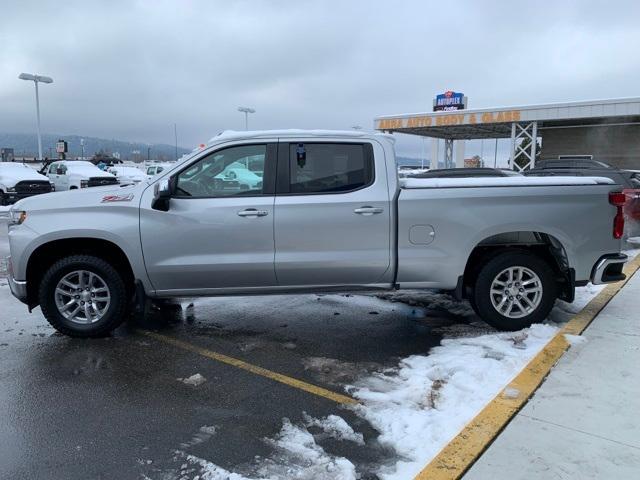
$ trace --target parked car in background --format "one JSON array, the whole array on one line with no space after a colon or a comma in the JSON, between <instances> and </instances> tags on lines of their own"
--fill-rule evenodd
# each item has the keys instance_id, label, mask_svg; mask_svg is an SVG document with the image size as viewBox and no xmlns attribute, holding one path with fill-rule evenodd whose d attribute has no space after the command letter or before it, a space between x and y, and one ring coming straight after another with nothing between
<instances>
[{"instance_id":1,"label":"parked car in background","mask_svg":"<svg viewBox=\"0 0 640 480\"><path fill-rule=\"evenodd\" d=\"M262 177L255 172L249 169L245 163L238 162L234 162L229 165L219 174L215 178L219 179L225 182L234 182L238 186L240 190L252 190L262 186Z\"/></svg>"},{"instance_id":2,"label":"parked car in background","mask_svg":"<svg viewBox=\"0 0 640 480\"><path fill-rule=\"evenodd\" d=\"M551 159L538 161L534 168L524 173L528 176L593 176L609 178L622 187L627 199L623 209L626 218L627 236L632 237L640 235L640 173L636 171L619 169L610 165L605 162L584 157L577 156L575 157L565 157L557 159Z\"/></svg>"},{"instance_id":3,"label":"parked car in background","mask_svg":"<svg viewBox=\"0 0 640 480\"><path fill-rule=\"evenodd\" d=\"M39 305L50 324L65 334L83 337L104 335L122 323L134 301L141 307L147 298L350 291L358 290L435 289L449 290L458 298L467 298L480 317L498 329L517 330L545 319L558 298L573 302L576 285L616 282L625 278L622 268L628 257L621 253L623 226L621 186L606 178L542 178L518 176L479 178L398 178L393 139L384 134L288 130L269 132L229 132L215 137L212 142L147 182L128 187L56 194L55 202L32 198L20 201L10 209L8 279L13 294L32 309ZM259 181L245 172L262 164ZM238 180L254 187L241 189Z\"/></svg>"},{"instance_id":4,"label":"parked car in background","mask_svg":"<svg viewBox=\"0 0 640 480\"><path fill-rule=\"evenodd\" d=\"M169 163L157 163L155 164L150 164L146 166L145 174L146 172L146 174L149 179L157 174L161 172L166 168L170 167L173 164Z\"/></svg>"},{"instance_id":5,"label":"parked car in background","mask_svg":"<svg viewBox=\"0 0 640 480\"><path fill-rule=\"evenodd\" d=\"M147 175L137 167L132 165L117 165L107 169L107 172L113 174L116 178L119 184L124 185L128 185L137 184L148 179Z\"/></svg>"},{"instance_id":6,"label":"parked car in background","mask_svg":"<svg viewBox=\"0 0 640 480\"><path fill-rule=\"evenodd\" d=\"M50 193L53 189L52 184L47 177L39 173L34 169L22 163L6 162L0 162L0 205L6 205L14 203L19 200L30 196L45 193Z\"/></svg>"},{"instance_id":7,"label":"parked car in background","mask_svg":"<svg viewBox=\"0 0 640 480\"><path fill-rule=\"evenodd\" d=\"M51 163L46 170L46 174L50 181L54 184L56 191L72 190L76 189L100 186L114 185L119 183L113 174L103 171L92 163L88 161L70 160L63 160Z\"/></svg>"}]
</instances>

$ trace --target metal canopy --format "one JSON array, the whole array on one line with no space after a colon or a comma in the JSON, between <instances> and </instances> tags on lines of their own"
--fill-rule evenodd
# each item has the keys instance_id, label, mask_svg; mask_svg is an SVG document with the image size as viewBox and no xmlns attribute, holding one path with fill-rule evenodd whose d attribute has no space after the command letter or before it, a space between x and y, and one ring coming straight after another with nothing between
<instances>
[{"instance_id":1,"label":"metal canopy","mask_svg":"<svg viewBox=\"0 0 640 480\"><path fill-rule=\"evenodd\" d=\"M640 97L551 104L433 112L382 116L375 118L374 129L390 133L401 133L445 140L445 165L451 164L453 156L453 141L460 140L503 138L511 138L510 166L518 170L530 169L535 165L536 147L536 140L539 133L547 129L596 127L622 125L640 125ZM521 167L515 163L516 157L523 158L525 165ZM521 143L526 139L525 148L521 148Z\"/></svg>"},{"instance_id":2,"label":"metal canopy","mask_svg":"<svg viewBox=\"0 0 640 480\"><path fill-rule=\"evenodd\" d=\"M549 128L563 128L623 124L640 124L640 98L616 99L537 105L505 107L439 112L430 112L382 116L374 118L375 129L388 132L395 132L444 139L463 140L494 138L510 138L514 122L523 126L532 122L537 122L539 131Z\"/></svg>"}]
</instances>

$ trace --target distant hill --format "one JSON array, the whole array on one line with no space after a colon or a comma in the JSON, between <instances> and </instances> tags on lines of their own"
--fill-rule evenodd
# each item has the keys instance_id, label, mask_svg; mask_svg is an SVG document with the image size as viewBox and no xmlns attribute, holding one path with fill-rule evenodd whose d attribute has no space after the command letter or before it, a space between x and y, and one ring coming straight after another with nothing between
<instances>
[{"instance_id":1,"label":"distant hill","mask_svg":"<svg viewBox=\"0 0 640 480\"><path fill-rule=\"evenodd\" d=\"M85 156L89 157L100 151L111 154L118 153L123 160L146 160L148 152L151 159L166 160L171 160L175 158L175 146L166 144L148 144L137 142L127 142L113 139L111 140L93 137L83 137L75 135L65 135L43 134L42 139L43 156L51 158L56 157L55 144L60 139L66 140L68 144L68 158L75 158L81 156L82 152L79 139L84 138L84 148ZM13 148L15 157L37 157L37 138L35 134L6 134L0 133L0 148ZM178 158L191 150L178 146Z\"/></svg>"}]
</instances>

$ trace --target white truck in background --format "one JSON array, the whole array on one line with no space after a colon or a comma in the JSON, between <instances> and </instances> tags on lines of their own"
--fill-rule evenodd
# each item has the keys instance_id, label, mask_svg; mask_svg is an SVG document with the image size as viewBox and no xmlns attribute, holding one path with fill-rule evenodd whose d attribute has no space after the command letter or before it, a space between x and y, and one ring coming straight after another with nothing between
<instances>
[{"instance_id":1,"label":"white truck in background","mask_svg":"<svg viewBox=\"0 0 640 480\"><path fill-rule=\"evenodd\" d=\"M115 175L102 170L89 161L71 160L62 160L51 163L46 169L46 175L55 187L56 191L72 190L91 187L102 186L117 185L118 181Z\"/></svg>"},{"instance_id":2,"label":"white truck in background","mask_svg":"<svg viewBox=\"0 0 640 480\"><path fill-rule=\"evenodd\" d=\"M0 205L4 206L14 203L19 200L30 196L44 193L48 193L52 191L52 184L46 176L42 175L32 168L22 163L6 162L0 162Z\"/></svg>"}]
</instances>

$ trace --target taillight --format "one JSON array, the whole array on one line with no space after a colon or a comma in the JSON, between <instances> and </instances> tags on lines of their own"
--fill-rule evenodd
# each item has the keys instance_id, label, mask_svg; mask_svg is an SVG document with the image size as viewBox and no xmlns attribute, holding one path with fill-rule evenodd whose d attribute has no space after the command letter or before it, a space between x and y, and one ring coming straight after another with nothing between
<instances>
[{"instance_id":1,"label":"taillight","mask_svg":"<svg viewBox=\"0 0 640 480\"><path fill-rule=\"evenodd\" d=\"M626 197L625 193L621 192L612 192L610 193L609 194L609 203L617 207L623 207L626 202Z\"/></svg>"},{"instance_id":2,"label":"taillight","mask_svg":"<svg viewBox=\"0 0 640 480\"><path fill-rule=\"evenodd\" d=\"M626 195L622 192L609 192L609 203L616 207L616 214L614 218L613 225L613 236L616 240L622 238L624 231L625 221L623 212L623 208L625 204L626 200Z\"/></svg>"}]
</instances>

